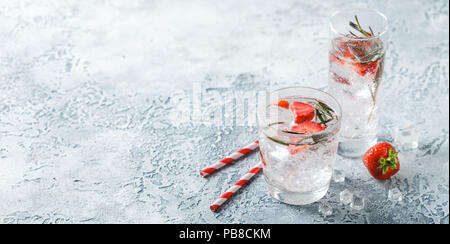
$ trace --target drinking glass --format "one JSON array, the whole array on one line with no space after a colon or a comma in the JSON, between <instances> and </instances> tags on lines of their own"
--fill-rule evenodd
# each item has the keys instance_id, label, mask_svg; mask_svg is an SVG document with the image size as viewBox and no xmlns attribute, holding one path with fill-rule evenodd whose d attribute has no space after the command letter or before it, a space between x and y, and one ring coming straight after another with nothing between
<instances>
[{"instance_id":1,"label":"drinking glass","mask_svg":"<svg viewBox=\"0 0 450 244\"><path fill-rule=\"evenodd\" d=\"M327 193L332 175L338 144L338 134L341 124L341 109L339 104L331 95L316 89L305 87L289 87L273 91L265 101L260 101L258 112L259 141L261 158L263 163L263 172L270 194L276 199L287 204L302 205L311 203L320 199ZM314 118L301 123L293 119L292 107L294 102L312 105L315 109ZM312 126L320 128L318 133L292 133L292 127ZM278 101L284 101L283 105Z\"/></svg>"},{"instance_id":2,"label":"drinking glass","mask_svg":"<svg viewBox=\"0 0 450 244\"><path fill-rule=\"evenodd\" d=\"M387 42L388 21L385 15L374 9L362 8L354 8L336 12L331 16L329 24L330 29L329 52L329 73L328 92L338 100L342 107L343 113L338 154L349 157L358 157L377 142L377 132L379 117L379 89L383 74L384 64Z\"/></svg>"}]
</instances>

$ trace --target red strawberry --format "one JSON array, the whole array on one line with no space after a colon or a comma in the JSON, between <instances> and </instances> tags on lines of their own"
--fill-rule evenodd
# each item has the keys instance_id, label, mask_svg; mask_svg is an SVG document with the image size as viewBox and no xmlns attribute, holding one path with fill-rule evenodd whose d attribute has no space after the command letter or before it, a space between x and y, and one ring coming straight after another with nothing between
<instances>
[{"instance_id":1,"label":"red strawberry","mask_svg":"<svg viewBox=\"0 0 450 244\"><path fill-rule=\"evenodd\" d=\"M294 125L291 129L292 132L300 133L305 134L311 134L319 132L325 129L326 127L321 124L311 121L307 121L295 126ZM305 150L308 148L308 145L301 145L297 146L293 145L288 145L288 150L290 154L295 154ZM293 137L290 139L298 143L302 140L295 140L298 139Z\"/></svg>"},{"instance_id":2,"label":"red strawberry","mask_svg":"<svg viewBox=\"0 0 450 244\"><path fill-rule=\"evenodd\" d=\"M364 75L369 74L370 78L372 78L376 75L378 68L379 60L375 60L377 61L374 61L366 63L354 63L352 67L352 68L357 74L361 76L366 76Z\"/></svg>"},{"instance_id":3,"label":"red strawberry","mask_svg":"<svg viewBox=\"0 0 450 244\"><path fill-rule=\"evenodd\" d=\"M312 120L315 116L315 108L312 106L308 104L300 102L294 101L291 105L291 110L292 110L295 123L299 124L303 122Z\"/></svg>"},{"instance_id":4,"label":"red strawberry","mask_svg":"<svg viewBox=\"0 0 450 244\"><path fill-rule=\"evenodd\" d=\"M350 85L351 84L348 79L346 79L340 76L333 72L332 71L333 80L336 82L341 83L346 85Z\"/></svg>"},{"instance_id":5,"label":"red strawberry","mask_svg":"<svg viewBox=\"0 0 450 244\"><path fill-rule=\"evenodd\" d=\"M400 164L397 156L398 154L393 146L388 143L378 143L367 151L363 157L363 162L366 167L371 175L376 179L380 180L384 180L389 178L398 172L400 168Z\"/></svg>"},{"instance_id":6,"label":"red strawberry","mask_svg":"<svg viewBox=\"0 0 450 244\"><path fill-rule=\"evenodd\" d=\"M293 145L289 145L288 148L289 153L292 154L296 154L307 149L308 147L308 145L303 145L297 146Z\"/></svg>"},{"instance_id":7,"label":"red strawberry","mask_svg":"<svg viewBox=\"0 0 450 244\"><path fill-rule=\"evenodd\" d=\"M359 75L362 76L369 74L370 78L374 78L378 70L379 66L379 60L361 62L361 60L355 58L355 55L361 57L365 56L373 50L376 44L373 40L336 40L335 44L338 51L330 52L330 63L339 63L344 66L352 70ZM340 79L335 81L340 82Z\"/></svg>"},{"instance_id":8,"label":"red strawberry","mask_svg":"<svg viewBox=\"0 0 450 244\"><path fill-rule=\"evenodd\" d=\"M306 121L304 122L292 127L291 131L298 133L307 134L311 134L319 132L325 129L326 127L323 125L313 121Z\"/></svg>"},{"instance_id":9,"label":"red strawberry","mask_svg":"<svg viewBox=\"0 0 450 244\"><path fill-rule=\"evenodd\" d=\"M354 58L354 56L350 50L350 46L356 45L355 44L355 42L342 39L343 40L337 40L335 44L336 46L336 50L332 56L333 56L335 57L333 58L342 63L345 62L341 59L343 58L349 60L353 58ZM336 57L340 57L341 58L336 58Z\"/></svg>"},{"instance_id":10,"label":"red strawberry","mask_svg":"<svg viewBox=\"0 0 450 244\"><path fill-rule=\"evenodd\" d=\"M338 75L334 72L329 73L332 75L334 81L347 85L350 85L350 82L346 79ZM334 63L338 63L342 65L345 65L345 62L341 59L337 58L336 54L334 54L330 53L329 57L329 61L330 65Z\"/></svg>"},{"instance_id":11,"label":"red strawberry","mask_svg":"<svg viewBox=\"0 0 450 244\"><path fill-rule=\"evenodd\" d=\"M278 100L277 106L287 109L289 109L289 102L285 100L280 100L279 102Z\"/></svg>"}]
</instances>

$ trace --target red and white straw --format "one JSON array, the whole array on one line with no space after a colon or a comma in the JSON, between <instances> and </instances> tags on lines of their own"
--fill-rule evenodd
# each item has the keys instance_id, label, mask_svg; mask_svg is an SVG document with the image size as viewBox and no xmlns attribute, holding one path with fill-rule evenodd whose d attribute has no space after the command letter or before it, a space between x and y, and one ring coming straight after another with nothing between
<instances>
[{"instance_id":1,"label":"red and white straw","mask_svg":"<svg viewBox=\"0 0 450 244\"><path fill-rule=\"evenodd\" d=\"M209 175L223 167L228 164L232 163L239 158L249 153L259 147L259 141L255 141L250 144L242 148L228 156L218 161L204 169L200 171L200 175L204 177L208 176Z\"/></svg>"},{"instance_id":2,"label":"red and white straw","mask_svg":"<svg viewBox=\"0 0 450 244\"><path fill-rule=\"evenodd\" d=\"M244 185L262 169L262 164L261 162L256 165L243 176L219 198L209 207L213 211L217 211L227 200L231 198L233 194L239 190Z\"/></svg>"}]
</instances>

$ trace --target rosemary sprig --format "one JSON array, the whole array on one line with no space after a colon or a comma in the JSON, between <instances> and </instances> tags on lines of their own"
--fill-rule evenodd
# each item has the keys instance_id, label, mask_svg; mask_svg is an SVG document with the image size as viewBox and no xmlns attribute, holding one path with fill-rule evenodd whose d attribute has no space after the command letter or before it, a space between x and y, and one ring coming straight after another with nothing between
<instances>
[{"instance_id":1,"label":"rosemary sprig","mask_svg":"<svg viewBox=\"0 0 450 244\"><path fill-rule=\"evenodd\" d=\"M326 125L326 121L323 116L324 116L322 113L322 111L316 108L315 110L317 118L322 122L320 123Z\"/></svg>"},{"instance_id":2,"label":"rosemary sprig","mask_svg":"<svg viewBox=\"0 0 450 244\"><path fill-rule=\"evenodd\" d=\"M381 79L384 68L384 64L383 60L380 60L378 70L374 80L375 87L373 92L371 87L369 87L369 91L370 90L372 96L373 104L371 111L368 117L368 121L369 123L371 119L376 106L377 96L378 91L380 84Z\"/></svg>"},{"instance_id":3,"label":"rosemary sprig","mask_svg":"<svg viewBox=\"0 0 450 244\"><path fill-rule=\"evenodd\" d=\"M351 31L349 31L350 34L355 37L359 37Z\"/></svg>"},{"instance_id":4,"label":"rosemary sprig","mask_svg":"<svg viewBox=\"0 0 450 244\"><path fill-rule=\"evenodd\" d=\"M335 119L333 114L334 112L334 110L324 103L319 101L314 101L316 102L309 102L310 104L311 105L315 107L315 111L317 119L319 119L320 123L320 124L324 124L326 126L328 122L333 121L331 120Z\"/></svg>"},{"instance_id":5,"label":"rosemary sprig","mask_svg":"<svg viewBox=\"0 0 450 244\"><path fill-rule=\"evenodd\" d=\"M371 27L369 25L369 29L372 35L373 37L374 35L374 33Z\"/></svg>"},{"instance_id":6,"label":"rosemary sprig","mask_svg":"<svg viewBox=\"0 0 450 244\"><path fill-rule=\"evenodd\" d=\"M267 126L271 126L279 124L283 124L286 122L273 122L275 123L271 123Z\"/></svg>"},{"instance_id":7,"label":"rosemary sprig","mask_svg":"<svg viewBox=\"0 0 450 244\"><path fill-rule=\"evenodd\" d=\"M308 135L304 133L292 132L294 131L283 130L284 133L292 134L297 135Z\"/></svg>"},{"instance_id":8,"label":"rosemary sprig","mask_svg":"<svg viewBox=\"0 0 450 244\"><path fill-rule=\"evenodd\" d=\"M334 110L324 103L319 101L318 102L318 103L325 111L330 117L333 117L332 113L334 113Z\"/></svg>"},{"instance_id":9,"label":"rosemary sprig","mask_svg":"<svg viewBox=\"0 0 450 244\"><path fill-rule=\"evenodd\" d=\"M355 18L356 24L354 22L350 21L349 20L349 25L356 30L357 30L366 37L372 37L372 35L363 29L360 24L357 16L355 14ZM370 26L369 29L371 30ZM374 32L372 31L371 31L372 33Z\"/></svg>"},{"instance_id":10,"label":"rosemary sprig","mask_svg":"<svg viewBox=\"0 0 450 244\"><path fill-rule=\"evenodd\" d=\"M285 142L269 136L265 133L263 134L269 139L277 143L287 146L291 145L296 146L311 145L313 145L318 144L316 142L308 144L304 143L291 143Z\"/></svg>"},{"instance_id":11,"label":"rosemary sprig","mask_svg":"<svg viewBox=\"0 0 450 244\"><path fill-rule=\"evenodd\" d=\"M337 118L334 114L334 110L324 103L320 101L316 100L312 101L310 101L304 102L309 104L315 108L316 116L319 121L320 119L320 124L324 124L324 125ZM322 136L317 135L312 137L313 142L307 143L291 143L280 140L270 136L263 132L264 136L266 137L274 142L287 146L291 145L296 146L310 145L314 145L322 141ZM284 130L283 132L288 134L297 135L308 135L310 134L301 133L290 131ZM268 127L276 125L283 124L286 122L274 122L267 125L270 126Z\"/></svg>"},{"instance_id":12,"label":"rosemary sprig","mask_svg":"<svg viewBox=\"0 0 450 244\"><path fill-rule=\"evenodd\" d=\"M381 41L379 40L373 40L375 48L370 49L366 50L362 50L362 53L366 52L366 55L360 56L354 55L355 59L361 64L364 64L377 61L378 59L379 65L378 70L375 76L374 81L374 88L369 83L369 88L373 102L372 108L368 117L368 123L371 119L376 106L377 95L380 84L382 72L383 72L383 62L384 54ZM349 25L354 29L361 33L365 37L370 38L375 36L373 29L369 26L370 33L362 28L358 18L355 14L355 23L349 20ZM356 36L353 32L349 31L352 36ZM360 62L361 59L366 61Z\"/></svg>"},{"instance_id":13,"label":"rosemary sprig","mask_svg":"<svg viewBox=\"0 0 450 244\"><path fill-rule=\"evenodd\" d=\"M356 14L355 17L356 25L354 22L350 21L349 20L349 25L353 28L359 32L365 37L370 38L375 36L373 29L369 26L370 33L362 28L361 26L358 18ZM373 52L369 52L368 54L358 58L363 58L368 56L370 57L371 56L375 57L375 55L379 53L381 45L378 42L378 40L374 40L374 43L376 48L373 49ZM352 31L349 31L350 34L355 37L359 37L352 32ZM374 58L373 58L369 60L374 60Z\"/></svg>"}]
</instances>

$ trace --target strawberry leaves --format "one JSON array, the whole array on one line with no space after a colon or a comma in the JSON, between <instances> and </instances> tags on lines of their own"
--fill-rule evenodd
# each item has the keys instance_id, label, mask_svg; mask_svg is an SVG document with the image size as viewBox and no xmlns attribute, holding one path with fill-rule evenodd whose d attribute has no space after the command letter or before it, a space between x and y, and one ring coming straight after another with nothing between
<instances>
[{"instance_id":1,"label":"strawberry leaves","mask_svg":"<svg viewBox=\"0 0 450 244\"><path fill-rule=\"evenodd\" d=\"M398 168L397 166L398 162L397 155L398 157L398 152L396 152L391 148L389 148L388 156L385 158L380 158L378 161L380 165L376 168L378 169L382 169L382 173L385 174L388 170L389 168L393 170L397 170Z\"/></svg>"}]
</instances>

